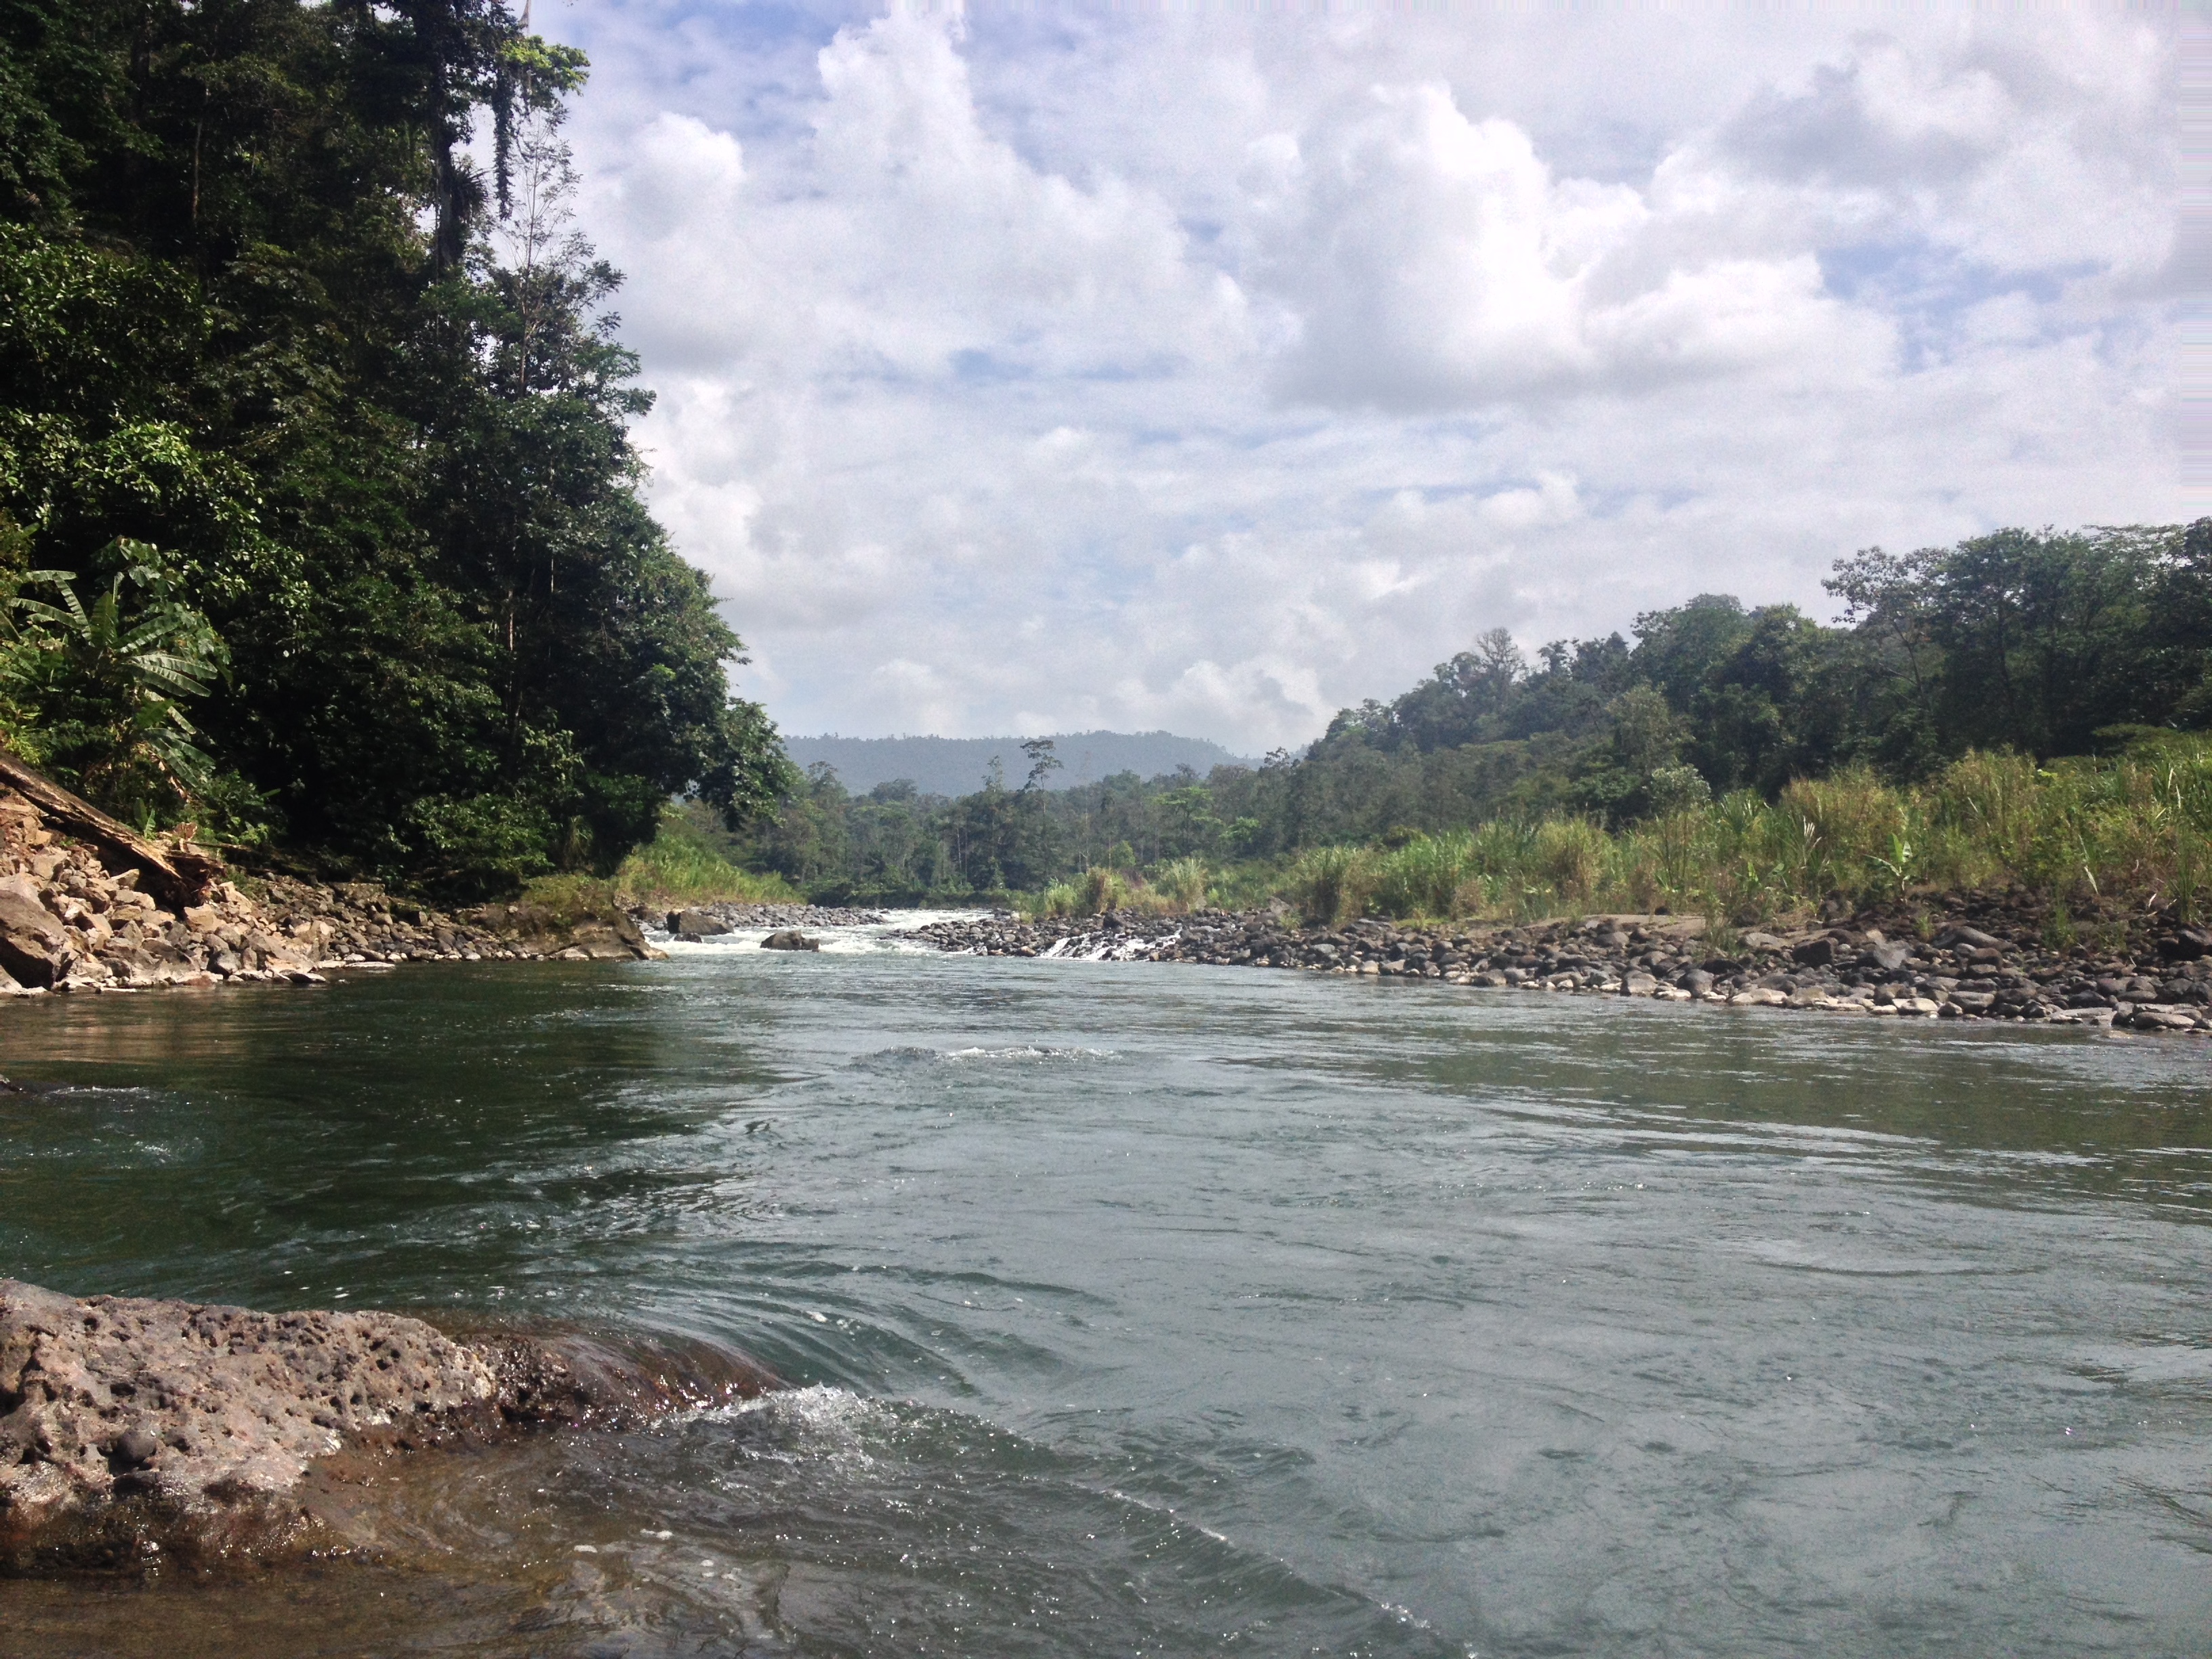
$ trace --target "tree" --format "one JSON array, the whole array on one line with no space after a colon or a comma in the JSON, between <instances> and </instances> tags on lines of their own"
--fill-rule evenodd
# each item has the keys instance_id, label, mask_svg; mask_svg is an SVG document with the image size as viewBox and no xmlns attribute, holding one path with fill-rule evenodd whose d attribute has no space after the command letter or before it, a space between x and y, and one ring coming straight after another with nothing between
<instances>
[{"instance_id":1,"label":"tree","mask_svg":"<svg viewBox=\"0 0 2212 1659\"><path fill-rule=\"evenodd\" d=\"M725 666L744 659L700 573L684 563L644 508L626 424L647 406L606 306L620 279L575 234L562 106L583 82L580 56L529 36L501 0L216 1L147 7L138 0L0 0L0 523L28 538L16 567L63 571L88 592L103 549L126 539L161 548L181 603L207 620L229 660L193 713L207 752L304 852L343 866L481 890L555 866L605 868L653 826L670 793L698 793L735 822L769 809L793 780L764 713L727 695ZM491 128L490 178L468 159L472 133Z\"/></svg>"},{"instance_id":2,"label":"tree","mask_svg":"<svg viewBox=\"0 0 2212 1659\"><path fill-rule=\"evenodd\" d=\"M107 551L114 575L88 608L80 599L72 573L48 570L25 572L0 635L0 690L15 729L29 733L25 757L76 791L142 823L213 808L221 786L182 703L205 696L226 656L206 618L175 598L179 584L158 549L120 540ZM22 596L22 588L51 592L59 603Z\"/></svg>"}]
</instances>

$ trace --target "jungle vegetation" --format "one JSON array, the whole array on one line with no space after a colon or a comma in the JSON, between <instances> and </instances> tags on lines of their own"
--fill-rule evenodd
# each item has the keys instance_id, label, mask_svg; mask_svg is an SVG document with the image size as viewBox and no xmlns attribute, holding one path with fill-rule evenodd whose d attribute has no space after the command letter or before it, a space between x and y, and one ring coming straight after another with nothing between
<instances>
[{"instance_id":1,"label":"jungle vegetation","mask_svg":"<svg viewBox=\"0 0 2212 1659\"><path fill-rule=\"evenodd\" d=\"M1528 660L1503 629L1488 633L1395 699L1343 709L1310 747L1248 766L1044 789L1054 757L1034 744L1024 781L993 775L963 797L929 797L898 782L854 795L817 766L722 856L825 896L884 902L1024 892L1045 908L1243 902L1283 894L1312 914L1371 906L1398 915L1606 903L1743 911L1923 884L2032 883L2092 905L2114 891L2195 903L2212 824L2212 520L2182 526L2002 532L1900 556L1873 549L1838 560L1826 585L1842 612L1836 623L1712 593L1637 617L1631 635L1554 641Z\"/></svg>"},{"instance_id":2,"label":"jungle vegetation","mask_svg":"<svg viewBox=\"0 0 2212 1659\"><path fill-rule=\"evenodd\" d=\"M726 690L741 644L639 498L640 465L625 428L649 404L609 306L621 279L575 230L564 110L586 75L580 55L529 34L502 0L0 0L0 740L118 815L225 846L453 891L489 891L550 870L611 872L681 793L735 824L775 801L793 779L763 713Z\"/></svg>"}]
</instances>

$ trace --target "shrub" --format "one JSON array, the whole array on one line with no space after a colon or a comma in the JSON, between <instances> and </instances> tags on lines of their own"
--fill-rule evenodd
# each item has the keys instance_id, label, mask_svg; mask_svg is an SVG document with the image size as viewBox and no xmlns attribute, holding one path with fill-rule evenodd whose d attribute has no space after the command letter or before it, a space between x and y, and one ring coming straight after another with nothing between
<instances>
[{"instance_id":1,"label":"shrub","mask_svg":"<svg viewBox=\"0 0 2212 1659\"><path fill-rule=\"evenodd\" d=\"M780 875L745 871L734 866L696 836L680 810L672 808L664 813L660 830L652 842L631 853L617 869L611 884L625 901L657 905L799 902L803 896Z\"/></svg>"},{"instance_id":2,"label":"shrub","mask_svg":"<svg viewBox=\"0 0 2212 1659\"><path fill-rule=\"evenodd\" d=\"M10 584L52 595L52 600L17 593L0 607L0 730L27 758L106 810L135 823L174 823L220 797L258 807L252 791L221 781L217 767L198 745L199 733L183 711L184 701L203 697L229 660L227 650L205 617L181 601L178 560L146 543L118 538L103 550L99 562L114 574L87 605L70 571L32 569Z\"/></svg>"},{"instance_id":3,"label":"shrub","mask_svg":"<svg viewBox=\"0 0 2212 1659\"><path fill-rule=\"evenodd\" d=\"M1299 858L1286 873L1283 884L1285 893L1309 923L1334 926L1364 913L1374 888L1376 856L1363 848L1331 847L1312 849Z\"/></svg>"},{"instance_id":4,"label":"shrub","mask_svg":"<svg viewBox=\"0 0 2212 1659\"><path fill-rule=\"evenodd\" d=\"M1080 918L1103 915L1110 910L1127 909L1152 914L1175 914L1195 907L1180 899L1179 893L1188 890L1192 871L1172 865L1164 868L1176 871L1177 892L1163 892L1147 885L1139 876L1103 866L1092 866L1076 880L1053 884L1022 906L1031 917L1062 916ZM1194 866L1197 873L1199 901L1202 902L1205 890L1204 866L1194 860L1177 860L1176 865Z\"/></svg>"},{"instance_id":5,"label":"shrub","mask_svg":"<svg viewBox=\"0 0 2212 1659\"><path fill-rule=\"evenodd\" d=\"M1184 914L1206 907L1210 884L1210 872L1204 860L1194 856L1174 860L1158 867L1151 879L1152 890L1176 912Z\"/></svg>"},{"instance_id":6,"label":"shrub","mask_svg":"<svg viewBox=\"0 0 2212 1659\"><path fill-rule=\"evenodd\" d=\"M1373 903L1382 913L1398 917L1451 915L1473 866L1473 838L1463 830L1439 836L1415 834L1374 864Z\"/></svg>"}]
</instances>

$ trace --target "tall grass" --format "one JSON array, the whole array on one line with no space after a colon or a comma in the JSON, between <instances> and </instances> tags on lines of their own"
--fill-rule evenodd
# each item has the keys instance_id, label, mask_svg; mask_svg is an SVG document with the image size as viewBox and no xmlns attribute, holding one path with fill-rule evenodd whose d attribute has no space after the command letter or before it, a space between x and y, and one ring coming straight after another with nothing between
<instances>
[{"instance_id":1,"label":"tall grass","mask_svg":"<svg viewBox=\"0 0 2212 1659\"><path fill-rule=\"evenodd\" d=\"M1413 836L1396 847L1333 846L1309 849L1285 864L1210 871L1199 860L1178 860L1143 876L1100 868L1048 890L1029 904L1032 915L1089 915L1115 908L1178 915L1208 903L1249 908L1273 896L1289 901L1309 924L1336 926L1361 916L1523 918L1609 910L1702 915L1716 930L1769 923L1836 900L1854 906L1942 890L2022 889L2047 899L2062 933L2077 918L2127 907L2166 906L2193 922L2212 909L2212 739L2170 734L2118 759L2071 759L2045 765L2008 753L1969 753L1922 785L1892 786L1863 769L1790 784L1771 804L1749 791L1706 799L1684 790L1680 810L1611 832L1588 819L1495 820L1466 830Z\"/></svg>"},{"instance_id":2,"label":"tall grass","mask_svg":"<svg viewBox=\"0 0 2212 1659\"><path fill-rule=\"evenodd\" d=\"M1345 847L1327 847L1309 850L1294 862L1282 879L1281 890L1308 921L1330 926L1364 913L1374 891L1376 867L1380 857L1372 848Z\"/></svg>"},{"instance_id":3,"label":"tall grass","mask_svg":"<svg viewBox=\"0 0 2212 1659\"><path fill-rule=\"evenodd\" d=\"M659 906L716 903L801 902L805 896L778 875L746 872L732 865L710 848L683 832L682 825L665 820L660 835L625 859L614 875L613 887L625 902Z\"/></svg>"},{"instance_id":4,"label":"tall grass","mask_svg":"<svg viewBox=\"0 0 2212 1659\"><path fill-rule=\"evenodd\" d=\"M1393 849L1342 846L1310 849L1273 884L1309 921L1329 926L1366 913L1400 918L1563 915L1597 908L1701 914L1717 926L1751 926L1838 899L1853 906L1936 890L2021 889L2044 896L2059 918L2124 907L2171 907L2184 921L2200 921L2212 905L2212 741L2170 736L2154 748L2114 760L2071 759L2044 766L2013 754L1969 753L1922 786L1894 787L1862 769L1789 785L1773 803L1742 791L1611 832L1581 818L1489 822L1472 830L1417 836Z\"/></svg>"},{"instance_id":5,"label":"tall grass","mask_svg":"<svg viewBox=\"0 0 2212 1659\"><path fill-rule=\"evenodd\" d=\"M1211 877L1207 865L1197 857L1187 857L1164 862L1154 870L1150 878L1151 890L1172 908L1173 913L1182 914L1205 908L1207 902Z\"/></svg>"},{"instance_id":6,"label":"tall grass","mask_svg":"<svg viewBox=\"0 0 2212 1659\"><path fill-rule=\"evenodd\" d=\"M1026 902L1022 908L1032 918L1057 916L1087 917L1121 908L1153 915L1184 915L1204 908L1215 898L1212 872L1200 858L1187 857L1163 862L1146 875L1097 866L1069 881L1054 884Z\"/></svg>"}]
</instances>

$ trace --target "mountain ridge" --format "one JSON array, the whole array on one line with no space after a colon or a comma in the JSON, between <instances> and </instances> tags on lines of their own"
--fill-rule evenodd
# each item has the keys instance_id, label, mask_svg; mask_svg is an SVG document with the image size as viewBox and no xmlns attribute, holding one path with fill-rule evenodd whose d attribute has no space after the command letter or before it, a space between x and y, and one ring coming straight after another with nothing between
<instances>
[{"instance_id":1,"label":"mountain ridge","mask_svg":"<svg viewBox=\"0 0 2212 1659\"><path fill-rule=\"evenodd\" d=\"M787 755L801 768L828 763L848 790L861 794L882 783L908 779L923 793L959 797L983 787L992 759L997 758L1008 787L1020 786L1030 766L1018 737L949 738L925 735L851 738L833 733L784 738ZM1188 765L1202 775L1218 765L1257 765L1257 762L1210 740L1182 737L1163 730L1133 733L1099 731L1049 734L1061 767L1046 775L1043 787L1059 791L1127 771L1149 779Z\"/></svg>"}]
</instances>

